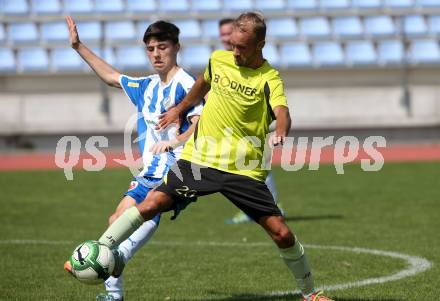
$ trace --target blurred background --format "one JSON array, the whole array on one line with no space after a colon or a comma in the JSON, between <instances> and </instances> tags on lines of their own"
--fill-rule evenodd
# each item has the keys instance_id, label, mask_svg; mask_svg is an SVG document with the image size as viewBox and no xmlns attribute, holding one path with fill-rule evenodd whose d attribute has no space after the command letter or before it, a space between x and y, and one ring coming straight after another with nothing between
<instances>
[{"instance_id":1,"label":"blurred background","mask_svg":"<svg viewBox=\"0 0 440 301\"><path fill-rule=\"evenodd\" d=\"M123 72L134 76L152 73L142 42L143 33L151 22L161 19L172 21L181 29L180 65L197 75L203 70L212 50L222 48L219 40L218 22L221 18L238 16L242 11L255 10L262 11L267 19L268 32L264 55L271 64L280 70L285 83L296 136L354 135L360 138L371 135L384 135L389 143L435 142L440 140L440 0L177 0L0 0L0 152L8 152L20 150L53 151L59 138L65 135L77 135L82 138L102 134L108 137L110 148L121 148L123 141L122 132L129 116L135 111L122 91L103 86L90 69L69 46L67 29L63 17L71 14L77 22L81 40L111 64Z\"/></svg>"}]
</instances>

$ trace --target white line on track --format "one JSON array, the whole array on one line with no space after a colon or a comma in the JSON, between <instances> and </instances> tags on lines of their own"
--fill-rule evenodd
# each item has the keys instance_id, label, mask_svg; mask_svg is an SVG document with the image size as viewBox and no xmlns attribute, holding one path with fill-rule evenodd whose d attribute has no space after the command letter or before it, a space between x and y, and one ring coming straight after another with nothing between
<instances>
[{"instance_id":1,"label":"white line on track","mask_svg":"<svg viewBox=\"0 0 440 301\"><path fill-rule=\"evenodd\" d=\"M403 260L407 263L407 266L401 270L389 275L332 285L325 285L320 288L327 291L340 290L383 283L400 280L404 278L410 277L428 270L432 267L432 263L426 259L421 257L408 255L402 253L372 249L352 247L316 245L312 244L305 244L305 248L350 252L358 254L369 254ZM226 242L204 241L183 242L173 241L152 241L148 244L162 246L192 246L215 247L263 247L274 246L273 243L265 242ZM72 241L31 240L30 240L0 240L0 245L12 244L27 245L72 245ZM274 291L267 294L271 296L283 296L292 294L292 291Z\"/></svg>"}]
</instances>

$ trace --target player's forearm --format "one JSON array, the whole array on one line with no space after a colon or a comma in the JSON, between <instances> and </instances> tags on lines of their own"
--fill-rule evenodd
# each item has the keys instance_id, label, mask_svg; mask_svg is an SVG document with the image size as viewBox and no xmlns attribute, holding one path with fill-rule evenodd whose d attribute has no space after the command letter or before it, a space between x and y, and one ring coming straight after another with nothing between
<instances>
[{"instance_id":1,"label":"player's forearm","mask_svg":"<svg viewBox=\"0 0 440 301\"><path fill-rule=\"evenodd\" d=\"M119 81L120 72L115 69L91 51L90 49L80 42L77 48L75 49L78 53L84 60L101 79L107 84L114 87L121 88Z\"/></svg>"},{"instance_id":2,"label":"player's forearm","mask_svg":"<svg viewBox=\"0 0 440 301\"><path fill-rule=\"evenodd\" d=\"M209 84L205 82L203 75L200 75L189 92L183 100L176 108L179 113L180 114L188 110L188 109L197 105L202 101L203 97L207 94L210 89L210 85Z\"/></svg>"},{"instance_id":3,"label":"player's forearm","mask_svg":"<svg viewBox=\"0 0 440 301\"><path fill-rule=\"evenodd\" d=\"M274 111L276 118L276 123L275 127L276 127L275 131L277 135L286 136L287 136L290 130L291 126L291 120L289 111L287 107L281 106L279 106L274 109Z\"/></svg>"}]
</instances>

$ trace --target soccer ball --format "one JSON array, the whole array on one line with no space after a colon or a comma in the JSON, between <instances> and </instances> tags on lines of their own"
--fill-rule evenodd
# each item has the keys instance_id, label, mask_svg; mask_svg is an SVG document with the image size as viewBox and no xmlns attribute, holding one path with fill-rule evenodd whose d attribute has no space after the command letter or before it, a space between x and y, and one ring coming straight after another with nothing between
<instances>
[{"instance_id":1,"label":"soccer ball","mask_svg":"<svg viewBox=\"0 0 440 301\"><path fill-rule=\"evenodd\" d=\"M88 284L96 284L103 283L106 279L110 277L115 265L115 261L114 256L110 248L96 241L88 240L76 247L69 260L71 267L71 273L81 282Z\"/></svg>"}]
</instances>

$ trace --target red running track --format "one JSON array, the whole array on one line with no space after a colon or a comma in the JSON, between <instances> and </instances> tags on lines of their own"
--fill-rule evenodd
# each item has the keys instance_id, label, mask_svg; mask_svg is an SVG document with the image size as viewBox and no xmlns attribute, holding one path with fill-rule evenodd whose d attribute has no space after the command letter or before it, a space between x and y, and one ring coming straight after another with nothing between
<instances>
[{"instance_id":1,"label":"red running track","mask_svg":"<svg viewBox=\"0 0 440 301\"><path fill-rule=\"evenodd\" d=\"M440 144L426 144L422 145L396 145L377 149L382 155L386 163L391 162L404 162L427 161L440 161ZM0 154L0 171L43 170L60 169L55 163L55 157L53 153L19 153L15 154ZM123 152L105 152L106 160L105 168L127 168L113 160L117 159L125 159ZM331 146L322 150L319 162L323 164L330 164L334 163L334 150ZM75 165L74 169L79 169L83 168L82 163L84 159L90 159L95 160L88 154L84 153L79 156L78 164ZM371 159L371 157L361 149L358 155L352 162L358 162L362 159ZM273 164L280 164L281 160L281 150L275 150L273 157ZM306 151L305 164L310 163L310 148ZM293 162L295 151L293 149L291 160Z\"/></svg>"}]
</instances>

